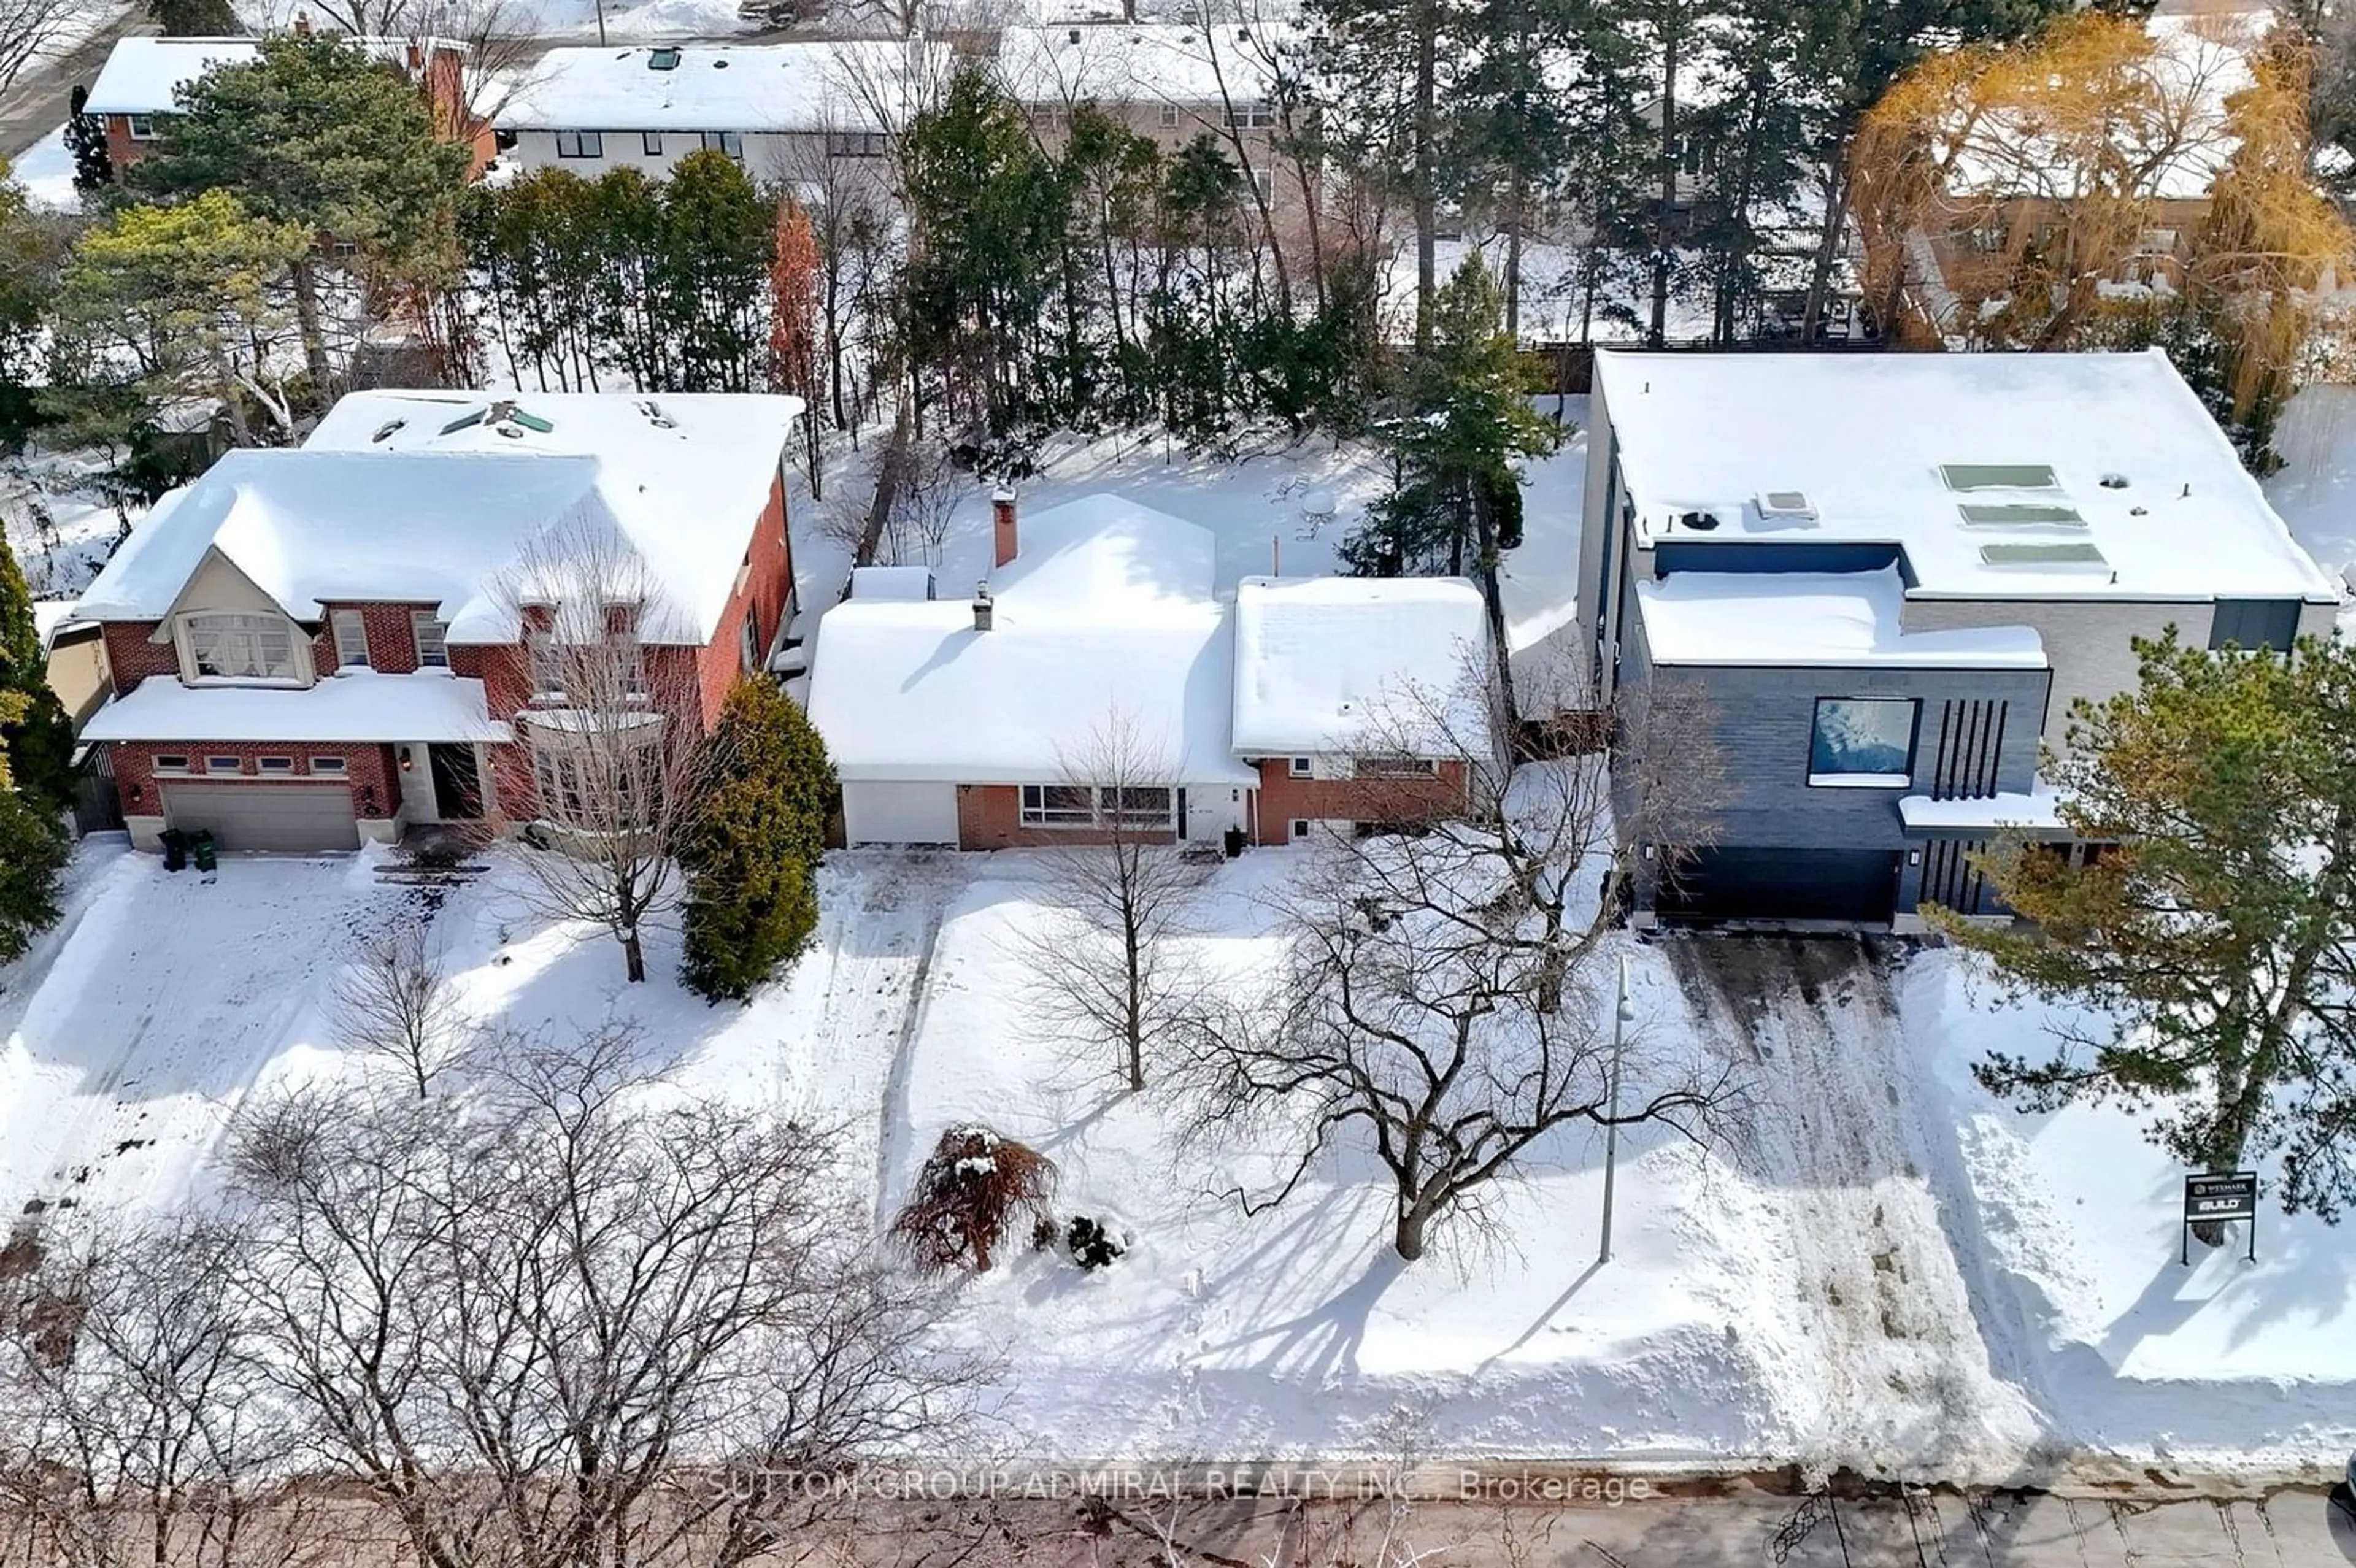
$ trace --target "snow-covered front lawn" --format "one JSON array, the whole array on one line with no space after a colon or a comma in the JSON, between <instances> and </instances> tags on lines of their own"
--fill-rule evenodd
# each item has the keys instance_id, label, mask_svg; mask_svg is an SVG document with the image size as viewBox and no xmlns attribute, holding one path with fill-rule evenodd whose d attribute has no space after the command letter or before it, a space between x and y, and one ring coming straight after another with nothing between
<instances>
[{"instance_id":1,"label":"snow-covered front lawn","mask_svg":"<svg viewBox=\"0 0 2356 1568\"><path fill-rule=\"evenodd\" d=\"M1035 1145L1061 1166L1060 1212L1103 1216L1134 1237L1130 1253L1099 1274L1024 1250L969 1285L943 1335L1003 1354L987 1439L1004 1457L1571 1456L1730 1467L1788 1460L1977 1480L2178 1468L2272 1477L2336 1463L2356 1435L2356 1268L2339 1232L2265 1213L2255 1269L2220 1254L2182 1271L2175 1263L2175 1175L2113 1112L2021 1117L1970 1085L1968 1060L1991 1043L2027 1044L2035 1018L1997 1009L1949 954L1877 958L1840 944L1628 942L1639 1028L1650 1049L1733 1053L1751 1083L1745 1130L1707 1156L1644 1135L1622 1139L1614 1260L1596 1267L1601 1150L1585 1135L1547 1141L1504 1198L1498 1243L1402 1267L1387 1255L1387 1195L1365 1161L1338 1150L1282 1207L1248 1219L1226 1189L1269 1175L1281 1151L1233 1140L1200 1152L1180 1147L1166 1092L1119 1093L1107 1058L1042 1031L1024 935L1043 921L1041 867L1032 857L862 852L830 858L815 948L749 1006L709 1008L675 984L676 934L653 934L648 984L627 987L610 938L530 916L503 869L452 892L434 923L470 1009L549 1036L625 1019L680 1082L810 1121L843 1124L879 1229L945 1125L979 1119ZM205 1188L204 1162L248 1093L281 1075L339 1071L328 991L342 955L416 897L376 878L382 853L315 860L228 857L213 884L99 841L83 846L66 922L0 981L0 1211L166 1208ZM1222 965L1272 955L1263 891L1296 871L1302 850L1271 850L1213 868L1197 923Z\"/></svg>"}]
</instances>

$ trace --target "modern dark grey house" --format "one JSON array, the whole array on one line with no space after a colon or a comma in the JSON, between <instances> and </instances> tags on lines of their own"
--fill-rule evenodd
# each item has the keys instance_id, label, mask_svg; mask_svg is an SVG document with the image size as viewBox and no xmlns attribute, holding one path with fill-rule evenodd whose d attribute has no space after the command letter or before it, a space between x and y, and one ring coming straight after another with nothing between
<instances>
[{"instance_id":1,"label":"modern dark grey house","mask_svg":"<svg viewBox=\"0 0 2356 1568\"><path fill-rule=\"evenodd\" d=\"M2072 705L2135 685L2134 639L2174 627L2194 645L2287 648L2297 635L2329 633L2340 603L2335 586L2291 538L2202 406L2161 354L2112 355L1598 355L1579 582L1580 630L1598 705L1640 684L1686 699L1651 705L1709 727L1725 776L1708 847L1668 871L1668 855L1640 854L1639 919L1821 921L1910 930L1925 901L1991 918L2005 914L1967 860L2002 827L2067 839L2039 773L2040 748L2064 745Z\"/></svg>"}]
</instances>

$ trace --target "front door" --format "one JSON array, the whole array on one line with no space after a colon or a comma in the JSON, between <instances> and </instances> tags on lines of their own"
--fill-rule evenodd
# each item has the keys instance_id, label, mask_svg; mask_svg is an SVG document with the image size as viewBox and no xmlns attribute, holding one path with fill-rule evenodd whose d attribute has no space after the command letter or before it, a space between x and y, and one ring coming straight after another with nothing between
<instances>
[{"instance_id":1,"label":"front door","mask_svg":"<svg viewBox=\"0 0 2356 1568\"><path fill-rule=\"evenodd\" d=\"M476 748L470 743L434 743L428 747L429 767L440 820L477 820L484 815Z\"/></svg>"}]
</instances>

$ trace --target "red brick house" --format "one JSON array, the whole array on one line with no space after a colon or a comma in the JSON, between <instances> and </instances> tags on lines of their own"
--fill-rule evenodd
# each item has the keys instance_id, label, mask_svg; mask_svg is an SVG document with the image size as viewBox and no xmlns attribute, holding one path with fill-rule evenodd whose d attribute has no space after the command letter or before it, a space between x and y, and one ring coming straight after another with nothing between
<instances>
[{"instance_id":1,"label":"red brick house","mask_svg":"<svg viewBox=\"0 0 2356 1568\"><path fill-rule=\"evenodd\" d=\"M940 598L921 573L854 574L851 596L824 618L812 667L809 709L841 779L850 843L939 843L976 850L1086 842L1117 830L1215 845L1236 831L1255 843L1280 844L1322 830L1419 817L1464 796L1472 767L1489 754L1482 698L1489 637L1479 592L1462 580L1246 579L1228 595L1216 591L1216 541L1206 528L1115 496L1098 494L1018 519L1011 497L997 506L995 570L971 598ZM1108 738L1121 736L1119 766L1108 770Z\"/></svg>"},{"instance_id":2,"label":"red brick house","mask_svg":"<svg viewBox=\"0 0 2356 1568\"><path fill-rule=\"evenodd\" d=\"M773 657L794 610L783 471L798 400L767 396L543 394L511 402L485 393L370 391L344 398L301 449L235 452L155 510L83 596L79 615L100 624L114 696L84 727L83 739L110 746L123 809L135 844L152 848L166 827L210 829L224 848L311 851L396 838L410 825L529 815L534 795L519 734L541 722L540 757L567 714L562 695L539 689L534 651L556 606L535 602L524 564L569 539L593 540L639 565L655 603L606 609L607 624L633 639L649 690L673 694L682 719L709 727L735 679Z\"/></svg>"},{"instance_id":3,"label":"red brick house","mask_svg":"<svg viewBox=\"0 0 2356 1568\"><path fill-rule=\"evenodd\" d=\"M251 37L163 37L134 36L118 40L88 94L83 112L97 116L104 127L112 166L118 174L145 155L161 121L177 112L177 91L214 67L248 63L259 57L260 41ZM493 128L471 111L466 96L467 46L451 39L361 38L348 40L399 69L428 96L440 136L468 144L472 155L467 177L477 175L494 154ZM295 30L308 33L307 24L298 20Z\"/></svg>"}]
</instances>

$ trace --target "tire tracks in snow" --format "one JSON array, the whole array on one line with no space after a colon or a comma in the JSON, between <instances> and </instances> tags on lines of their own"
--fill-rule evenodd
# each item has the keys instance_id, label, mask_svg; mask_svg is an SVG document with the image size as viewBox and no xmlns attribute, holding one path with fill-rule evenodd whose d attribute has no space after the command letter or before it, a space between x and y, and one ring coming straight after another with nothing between
<instances>
[{"instance_id":1,"label":"tire tracks in snow","mask_svg":"<svg viewBox=\"0 0 2356 1568\"><path fill-rule=\"evenodd\" d=\"M1923 1167L1923 1133L1890 976L1896 961L1890 944L1868 940L1728 934L1680 936L1664 943L1696 1017L1747 1046L1757 1062L1746 1136L1737 1154L1746 1173L1775 1195L1787 1214L1799 1284L1799 1320L1816 1351L1817 1408L1812 1431L1803 1416L1804 1463L1826 1470L1844 1467L1904 1477L1931 1477L1988 1466L2007 1469L2033 1441L2038 1425L2021 1392L1995 1375L1959 1261Z\"/></svg>"}]
</instances>

